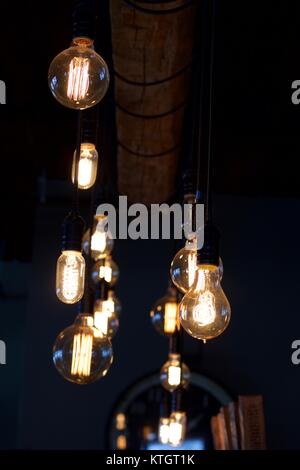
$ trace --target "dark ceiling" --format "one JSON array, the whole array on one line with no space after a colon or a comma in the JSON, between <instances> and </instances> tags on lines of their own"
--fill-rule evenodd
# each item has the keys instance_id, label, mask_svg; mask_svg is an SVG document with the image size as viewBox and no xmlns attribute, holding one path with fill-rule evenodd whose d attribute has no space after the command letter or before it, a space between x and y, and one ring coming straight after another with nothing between
<instances>
[{"instance_id":1,"label":"dark ceiling","mask_svg":"<svg viewBox=\"0 0 300 470\"><path fill-rule=\"evenodd\" d=\"M282 3L254 1L242 2L217 2L216 52L215 61L214 152L213 187L215 192L251 196L300 196L298 174L300 147L298 126L300 114L300 108L291 103L291 83L300 77L299 53L300 49L300 8L296 2ZM1 211L6 221L4 238L8 237L17 217L23 217L25 223L34 212L38 176L45 172L49 180L69 180L71 157L74 149L76 118L74 112L59 105L50 94L47 84L47 72L49 64L54 56L69 45L71 34L71 23L72 1L56 1L46 4L32 0L27 2L1 2L2 23L0 30L1 44L0 79L5 80L7 88L7 104L0 107L1 131L0 148L2 165ZM99 11L102 25L99 34L101 52L107 61L111 62L109 15L109 2L99 2ZM114 155L111 151L110 159L114 170ZM105 133L111 133L110 127Z\"/></svg>"}]
</instances>

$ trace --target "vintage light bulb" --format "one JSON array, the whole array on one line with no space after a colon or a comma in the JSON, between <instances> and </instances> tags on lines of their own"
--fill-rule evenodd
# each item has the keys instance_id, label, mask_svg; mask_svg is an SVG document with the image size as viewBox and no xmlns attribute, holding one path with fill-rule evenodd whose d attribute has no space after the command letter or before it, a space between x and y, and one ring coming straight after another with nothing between
<instances>
[{"instance_id":1,"label":"vintage light bulb","mask_svg":"<svg viewBox=\"0 0 300 470\"><path fill-rule=\"evenodd\" d=\"M162 367L160 373L160 378L162 386L167 390L171 392L180 386L185 387L188 385L190 378L190 370L185 364L181 362L180 354L170 353L168 360Z\"/></svg>"},{"instance_id":2,"label":"vintage light bulb","mask_svg":"<svg viewBox=\"0 0 300 470\"><path fill-rule=\"evenodd\" d=\"M53 348L53 359L55 366L60 374L67 380L79 384L86 384L94 382L104 376L105 376L112 362L113 358L112 346L108 338L103 336L93 325L93 317L88 314L81 314L76 319L73 325L67 328L58 335Z\"/></svg>"},{"instance_id":3,"label":"vintage light bulb","mask_svg":"<svg viewBox=\"0 0 300 470\"><path fill-rule=\"evenodd\" d=\"M185 412L177 411L171 413L170 417L169 426L169 444L172 446L177 447L183 444L185 438L186 430L186 420L187 422L186 414Z\"/></svg>"},{"instance_id":4,"label":"vintage light bulb","mask_svg":"<svg viewBox=\"0 0 300 470\"><path fill-rule=\"evenodd\" d=\"M82 298L84 290L85 261L80 252L69 250L67 250L62 252L57 262L56 285L56 292L57 296L62 302L70 304L76 303Z\"/></svg>"},{"instance_id":5,"label":"vintage light bulb","mask_svg":"<svg viewBox=\"0 0 300 470\"><path fill-rule=\"evenodd\" d=\"M153 306L150 312L150 316L152 320L153 325L159 334L166 335L173 334L176 330L178 326L178 304L176 294L176 289L172 287L169 287L165 296L159 299Z\"/></svg>"},{"instance_id":6,"label":"vintage light bulb","mask_svg":"<svg viewBox=\"0 0 300 470\"><path fill-rule=\"evenodd\" d=\"M107 227L107 217L95 216L96 223L91 239L91 254L92 258L96 261L101 258L105 258L109 254L110 254L113 248L114 242L112 235L110 231ZM83 239L83 249L87 255L88 254L89 248L90 228L85 233Z\"/></svg>"},{"instance_id":7,"label":"vintage light bulb","mask_svg":"<svg viewBox=\"0 0 300 470\"><path fill-rule=\"evenodd\" d=\"M172 281L177 288L183 293L185 293L193 283L195 274L197 267L197 254L196 239L192 240L187 240L185 246L180 250L176 254L172 261L170 271Z\"/></svg>"},{"instance_id":8,"label":"vintage light bulb","mask_svg":"<svg viewBox=\"0 0 300 470\"><path fill-rule=\"evenodd\" d=\"M169 418L165 417L161 417L159 421L158 435L159 441L162 444L168 444L169 440Z\"/></svg>"},{"instance_id":9,"label":"vintage light bulb","mask_svg":"<svg viewBox=\"0 0 300 470\"><path fill-rule=\"evenodd\" d=\"M115 335L119 327L119 321L117 315L111 311L111 306L108 300L102 300L100 299L95 302L94 309L94 326L100 331L102 335L106 337L111 338Z\"/></svg>"},{"instance_id":10,"label":"vintage light bulb","mask_svg":"<svg viewBox=\"0 0 300 470\"><path fill-rule=\"evenodd\" d=\"M116 263L112 259L111 255L107 255L106 257L98 260L94 265L92 272L92 278L95 283L97 283L102 280L106 282L110 286L114 286L119 278L119 269Z\"/></svg>"},{"instance_id":11,"label":"vintage light bulb","mask_svg":"<svg viewBox=\"0 0 300 470\"><path fill-rule=\"evenodd\" d=\"M105 96L109 83L109 73L107 65L102 57L94 51L93 40L87 37L78 37L73 39L71 46L56 56L50 65L48 75L48 83L51 91L56 100L66 107L74 109L85 109L95 105Z\"/></svg>"},{"instance_id":12,"label":"vintage light bulb","mask_svg":"<svg viewBox=\"0 0 300 470\"><path fill-rule=\"evenodd\" d=\"M94 184L96 180L97 175L98 159L98 153L96 149L94 144L90 143L81 143L80 150L80 155L78 165L78 187L83 190L91 188ZM72 181L74 184L75 176L75 167L77 162L76 155L76 150L73 157L72 174Z\"/></svg>"},{"instance_id":13,"label":"vintage light bulb","mask_svg":"<svg viewBox=\"0 0 300 470\"><path fill-rule=\"evenodd\" d=\"M64 219L63 226L62 253L57 261L56 276L56 292L58 299L65 303L70 304L78 302L82 298L84 290L85 272L85 261L80 251L81 249L81 241L84 223L81 217L72 212Z\"/></svg>"},{"instance_id":14,"label":"vintage light bulb","mask_svg":"<svg viewBox=\"0 0 300 470\"><path fill-rule=\"evenodd\" d=\"M182 327L194 338L201 339L205 341L219 336L227 327L229 323L231 315L231 310L230 305L222 289L220 282L220 275L218 266L210 264L200 264L196 272L195 280L190 290L186 293L181 302L179 308L179 316Z\"/></svg>"},{"instance_id":15,"label":"vintage light bulb","mask_svg":"<svg viewBox=\"0 0 300 470\"><path fill-rule=\"evenodd\" d=\"M187 240L185 246L177 252L175 256L172 261L170 271L172 281L174 284L182 293L186 293L192 285L194 281L197 268L197 255L196 240ZM221 258L219 258L220 281L222 280L223 272L223 264Z\"/></svg>"}]
</instances>

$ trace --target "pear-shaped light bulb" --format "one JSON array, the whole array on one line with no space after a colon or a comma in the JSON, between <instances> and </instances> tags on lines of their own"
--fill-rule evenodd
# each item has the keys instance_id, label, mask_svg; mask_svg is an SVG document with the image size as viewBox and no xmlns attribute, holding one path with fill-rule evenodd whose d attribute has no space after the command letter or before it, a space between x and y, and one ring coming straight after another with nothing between
<instances>
[{"instance_id":1,"label":"pear-shaped light bulb","mask_svg":"<svg viewBox=\"0 0 300 470\"><path fill-rule=\"evenodd\" d=\"M231 310L230 305L222 288L220 282L220 272L218 266L208 264L204 265L199 264L197 268L194 283L183 298L179 306L179 316L181 324L187 333L194 337L205 341L216 337L223 333L229 323L231 315Z\"/></svg>"}]
</instances>

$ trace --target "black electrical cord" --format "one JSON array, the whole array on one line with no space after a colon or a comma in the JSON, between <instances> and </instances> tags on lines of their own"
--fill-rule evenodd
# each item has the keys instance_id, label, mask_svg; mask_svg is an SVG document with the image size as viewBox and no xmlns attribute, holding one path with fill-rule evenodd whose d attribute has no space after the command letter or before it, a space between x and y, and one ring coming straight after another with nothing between
<instances>
[{"instance_id":1,"label":"black electrical cord","mask_svg":"<svg viewBox=\"0 0 300 470\"><path fill-rule=\"evenodd\" d=\"M74 168L74 178L73 187L74 185L73 194L73 210L74 214L78 214L79 210L79 198L78 177L78 170L80 157L81 145L82 123L82 111L80 110L78 111L77 120L77 139L75 155Z\"/></svg>"},{"instance_id":2,"label":"black electrical cord","mask_svg":"<svg viewBox=\"0 0 300 470\"><path fill-rule=\"evenodd\" d=\"M213 101L213 93L214 71L214 63L215 41L215 25L216 9L215 0L212 0L211 28L211 35L210 58L210 75L209 98L209 106L208 129L208 144L207 167L207 175L205 205L205 222L209 223L211 219L211 177L212 155L212 123Z\"/></svg>"},{"instance_id":3,"label":"black electrical cord","mask_svg":"<svg viewBox=\"0 0 300 470\"><path fill-rule=\"evenodd\" d=\"M130 85L143 87L160 85L176 78L184 73L191 67L193 63L193 59L192 59L183 67L179 70L173 74L169 76L162 79L157 80L150 82L139 82L128 79L119 73L118 71L114 70L114 74L117 78L126 83Z\"/></svg>"},{"instance_id":4,"label":"black electrical cord","mask_svg":"<svg viewBox=\"0 0 300 470\"><path fill-rule=\"evenodd\" d=\"M135 4L133 1L129 0L123 0L127 5L135 9L140 12L148 14L155 14L159 15L175 13L183 10L186 8L190 7L194 2L194 0L187 0L182 4L177 7L166 9L165 10L159 9L153 9L145 8Z\"/></svg>"},{"instance_id":5,"label":"black electrical cord","mask_svg":"<svg viewBox=\"0 0 300 470\"><path fill-rule=\"evenodd\" d=\"M199 100L198 126L197 145L197 158L196 181L196 191L200 193L200 172L202 147L203 133L203 119L204 97L204 87L205 65L205 51L206 25L205 16L203 13L202 18L202 40L203 44L201 60L199 57L199 63L200 71L198 71L198 75L200 79Z\"/></svg>"}]
</instances>

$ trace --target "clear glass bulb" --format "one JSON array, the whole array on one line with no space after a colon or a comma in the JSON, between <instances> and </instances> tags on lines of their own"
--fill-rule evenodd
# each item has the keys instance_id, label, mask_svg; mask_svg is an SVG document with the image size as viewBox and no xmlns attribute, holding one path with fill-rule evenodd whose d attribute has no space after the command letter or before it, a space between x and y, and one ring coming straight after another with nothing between
<instances>
[{"instance_id":1,"label":"clear glass bulb","mask_svg":"<svg viewBox=\"0 0 300 470\"><path fill-rule=\"evenodd\" d=\"M104 280L111 286L115 285L119 277L119 269L116 263L112 259L111 255L107 255L106 257L97 261L94 265L92 272L92 278L95 283L98 283L99 281Z\"/></svg>"},{"instance_id":2,"label":"clear glass bulb","mask_svg":"<svg viewBox=\"0 0 300 470\"><path fill-rule=\"evenodd\" d=\"M197 268L197 250L196 245L194 240L187 240L185 245L182 249L178 251L173 259L171 264L170 273L172 281L179 291L185 294L190 288L194 281ZM222 280L223 272L223 264L221 258L219 259L220 281Z\"/></svg>"},{"instance_id":3,"label":"clear glass bulb","mask_svg":"<svg viewBox=\"0 0 300 470\"><path fill-rule=\"evenodd\" d=\"M162 444L168 444L169 440L169 418L165 417L161 417L159 421L158 436L159 442Z\"/></svg>"},{"instance_id":4,"label":"clear glass bulb","mask_svg":"<svg viewBox=\"0 0 300 470\"><path fill-rule=\"evenodd\" d=\"M107 65L102 57L95 52L92 39L79 37L74 39L70 47L59 54L55 57L50 65L48 73L48 83L51 91L56 100L66 107L74 109L85 109L93 106L100 102L106 93L109 85L109 73Z\"/></svg>"},{"instance_id":5,"label":"clear glass bulb","mask_svg":"<svg viewBox=\"0 0 300 470\"><path fill-rule=\"evenodd\" d=\"M86 384L94 382L107 374L107 372L113 360L113 353L110 340L106 337L102 336L98 330L93 325L93 316L86 314L81 314L76 319L74 324L62 331L56 339L53 349L53 359L55 366L58 371L66 380L79 384Z\"/></svg>"},{"instance_id":6,"label":"clear glass bulb","mask_svg":"<svg viewBox=\"0 0 300 470\"><path fill-rule=\"evenodd\" d=\"M76 303L82 298L84 291L85 269L85 260L80 252L69 250L67 250L62 252L57 261L56 278L56 292L57 296L62 303L72 304Z\"/></svg>"},{"instance_id":7,"label":"clear glass bulb","mask_svg":"<svg viewBox=\"0 0 300 470\"><path fill-rule=\"evenodd\" d=\"M91 188L94 184L96 180L97 175L98 159L98 153L96 149L94 144L88 143L82 143L80 149L80 155L78 169L78 187L83 190ZM75 177L76 155L76 150L73 157L72 174L72 181L74 184Z\"/></svg>"},{"instance_id":8,"label":"clear glass bulb","mask_svg":"<svg viewBox=\"0 0 300 470\"><path fill-rule=\"evenodd\" d=\"M184 441L186 432L186 421L187 423L186 412L176 411L171 413L170 417L169 426L169 444L172 446L177 447L182 445Z\"/></svg>"},{"instance_id":9,"label":"clear glass bulb","mask_svg":"<svg viewBox=\"0 0 300 470\"><path fill-rule=\"evenodd\" d=\"M91 239L91 252L92 258L96 261L101 258L105 258L112 250L114 245L114 241L112 235L110 231L106 229L107 222L107 218L99 218L97 215L96 218L97 222ZM85 233L83 239L83 249L86 254L88 254L89 246L90 228Z\"/></svg>"},{"instance_id":10,"label":"clear glass bulb","mask_svg":"<svg viewBox=\"0 0 300 470\"><path fill-rule=\"evenodd\" d=\"M185 293L193 283L197 266L197 249L195 241L191 240L187 240L185 246L180 250L176 254L172 261L170 271L172 281L176 287L181 291L179 292Z\"/></svg>"},{"instance_id":11,"label":"clear glass bulb","mask_svg":"<svg viewBox=\"0 0 300 470\"><path fill-rule=\"evenodd\" d=\"M188 367L183 363L181 363L181 358L179 354L169 354L168 360L162 367L160 373L160 378L162 386L167 390L171 392L180 386L185 387L187 386L190 380L190 371Z\"/></svg>"},{"instance_id":12,"label":"clear glass bulb","mask_svg":"<svg viewBox=\"0 0 300 470\"><path fill-rule=\"evenodd\" d=\"M227 327L229 323L231 315L231 310L230 305L220 284L220 274L217 266L209 265L199 265L196 274L194 283L190 289L183 298L179 306L179 315L181 324L185 331L195 338L205 340L211 339L220 335Z\"/></svg>"},{"instance_id":13,"label":"clear glass bulb","mask_svg":"<svg viewBox=\"0 0 300 470\"><path fill-rule=\"evenodd\" d=\"M110 310L111 306L109 300L100 300L100 299L95 302L94 309L94 326L99 329L102 335L106 337L111 338L115 335L118 330L119 326L119 321L117 315Z\"/></svg>"},{"instance_id":14,"label":"clear glass bulb","mask_svg":"<svg viewBox=\"0 0 300 470\"><path fill-rule=\"evenodd\" d=\"M169 287L165 296L159 299L153 306L150 312L152 323L157 332L163 335L168 335L174 333L178 327L178 304L176 294L176 289L172 287Z\"/></svg>"}]
</instances>

